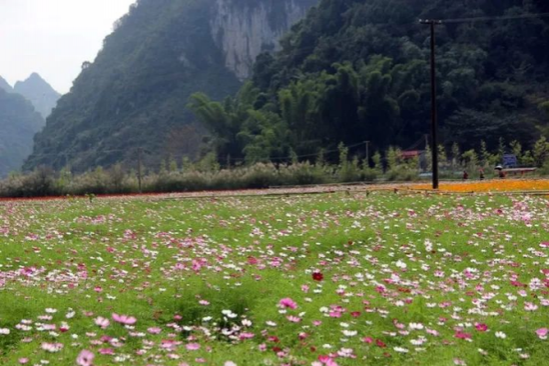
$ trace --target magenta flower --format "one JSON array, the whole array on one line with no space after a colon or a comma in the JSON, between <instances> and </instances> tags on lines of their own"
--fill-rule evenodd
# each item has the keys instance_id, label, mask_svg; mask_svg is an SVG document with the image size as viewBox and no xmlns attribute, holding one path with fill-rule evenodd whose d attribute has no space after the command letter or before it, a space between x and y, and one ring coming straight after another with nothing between
<instances>
[{"instance_id":1,"label":"magenta flower","mask_svg":"<svg viewBox=\"0 0 549 366\"><path fill-rule=\"evenodd\" d=\"M479 323L475 324L475 327L478 331L483 332L484 332L488 330L488 326L486 324L482 323Z\"/></svg>"},{"instance_id":2,"label":"magenta flower","mask_svg":"<svg viewBox=\"0 0 549 366\"><path fill-rule=\"evenodd\" d=\"M94 357L95 357L93 353L87 350L82 350L78 356L76 360L77 365L82 366L92 366Z\"/></svg>"},{"instance_id":3,"label":"magenta flower","mask_svg":"<svg viewBox=\"0 0 549 366\"><path fill-rule=\"evenodd\" d=\"M537 330L536 333L540 339L545 340L546 340L549 334L549 329L547 328L541 328Z\"/></svg>"},{"instance_id":4,"label":"magenta flower","mask_svg":"<svg viewBox=\"0 0 549 366\"><path fill-rule=\"evenodd\" d=\"M286 308L297 309L297 303L290 298L284 298L280 300L279 305L281 307Z\"/></svg>"}]
</instances>

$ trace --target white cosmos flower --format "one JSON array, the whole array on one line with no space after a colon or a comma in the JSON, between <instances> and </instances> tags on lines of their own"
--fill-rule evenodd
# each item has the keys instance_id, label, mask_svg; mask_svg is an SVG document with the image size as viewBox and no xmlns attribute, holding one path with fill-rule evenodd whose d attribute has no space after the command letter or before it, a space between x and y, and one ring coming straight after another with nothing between
<instances>
[{"instance_id":1,"label":"white cosmos flower","mask_svg":"<svg viewBox=\"0 0 549 366\"><path fill-rule=\"evenodd\" d=\"M503 332L499 331L495 333L495 336L498 338L504 339L506 338L506 334Z\"/></svg>"}]
</instances>

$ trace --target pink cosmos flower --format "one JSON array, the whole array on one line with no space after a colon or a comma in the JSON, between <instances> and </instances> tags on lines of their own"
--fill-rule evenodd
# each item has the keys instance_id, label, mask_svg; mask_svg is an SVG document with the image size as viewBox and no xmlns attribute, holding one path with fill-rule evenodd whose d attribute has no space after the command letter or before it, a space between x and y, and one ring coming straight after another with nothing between
<instances>
[{"instance_id":1,"label":"pink cosmos flower","mask_svg":"<svg viewBox=\"0 0 549 366\"><path fill-rule=\"evenodd\" d=\"M82 350L78 356L76 360L77 365L82 366L92 366L94 357L95 357L93 353L87 350Z\"/></svg>"},{"instance_id":2,"label":"pink cosmos flower","mask_svg":"<svg viewBox=\"0 0 549 366\"><path fill-rule=\"evenodd\" d=\"M537 330L536 333L540 339L545 340L546 340L549 334L549 329L547 328L541 328Z\"/></svg>"},{"instance_id":3,"label":"pink cosmos flower","mask_svg":"<svg viewBox=\"0 0 549 366\"><path fill-rule=\"evenodd\" d=\"M94 320L95 324L103 329L105 329L110 325L110 321L108 319L101 317L99 317Z\"/></svg>"},{"instance_id":4,"label":"pink cosmos flower","mask_svg":"<svg viewBox=\"0 0 549 366\"><path fill-rule=\"evenodd\" d=\"M196 343L190 343L186 345L186 349L189 350L193 351L195 350L199 350L201 348L200 344Z\"/></svg>"},{"instance_id":5,"label":"pink cosmos flower","mask_svg":"<svg viewBox=\"0 0 549 366\"><path fill-rule=\"evenodd\" d=\"M286 308L297 309L297 303L290 298L284 298L280 300L279 305L281 307Z\"/></svg>"},{"instance_id":6,"label":"pink cosmos flower","mask_svg":"<svg viewBox=\"0 0 549 366\"><path fill-rule=\"evenodd\" d=\"M138 320L134 317L125 315L119 315L113 312L112 317L114 321L124 325L134 325L137 321Z\"/></svg>"},{"instance_id":7,"label":"pink cosmos flower","mask_svg":"<svg viewBox=\"0 0 549 366\"><path fill-rule=\"evenodd\" d=\"M475 327L478 331L483 332L484 332L488 330L488 326L486 324L482 323L479 323L475 324Z\"/></svg>"},{"instance_id":8,"label":"pink cosmos flower","mask_svg":"<svg viewBox=\"0 0 549 366\"><path fill-rule=\"evenodd\" d=\"M25 364L29 362L29 359L27 358L19 358L18 362L21 364Z\"/></svg>"},{"instance_id":9,"label":"pink cosmos flower","mask_svg":"<svg viewBox=\"0 0 549 366\"><path fill-rule=\"evenodd\" d=\"M239 339L242 340L250 339L254 337L254 334L252 333L244 332L246 333L242 333L239 335Z\"/></svg>"}]
</instances>

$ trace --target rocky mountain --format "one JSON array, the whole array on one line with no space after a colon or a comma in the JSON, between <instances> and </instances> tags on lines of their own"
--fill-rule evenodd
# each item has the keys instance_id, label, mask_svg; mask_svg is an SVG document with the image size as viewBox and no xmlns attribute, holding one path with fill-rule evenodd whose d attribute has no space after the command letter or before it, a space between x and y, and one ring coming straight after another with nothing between
<instances>
[{"instance_id":1,"label":"rocky mountain","mask_svg":"<svg viewBox=\"0 0 549 366\"><path fill-rule=\"evenodd\" d=\"M17 82L14 87L13 91L23 96L33 104L35 108L42 116L45 120L49 116L51 112L56 105L61 95L57 92L37 73L32 73L26 80Z\"/></svg>"},{"instance_id":2,"label":"rocky mountain","mask_svg":"<svg viewBox=\"0 0 549 366\"><path fill-rule=\"evenodd\" d=\"M94 61L83 63L81 73L74 83L71 91L60 99L57 107L48 119L45 129L36 136L34 151L25 164L26 170L45 163L58 169L68 164L76 171L83 171L96 166L108 166L120 161L132 166L136 163L136 150L142 147L145 165L158 166L159 161L169 156L179 160L182 156L196 154L205 130L204 126L194 123L194 117L187 108L189 96L198 91L207 93L215 99L219 100L235 92L251 73L253 61L262 51L279 49L278 38L303 16L317 0L139 0L115 26L114 32L105 39L103 48Z\"/></svg>"},{"instance_id":3,"label":"rocky mountain","mask_svg":"<svg viewBox=\"0 0 549 366\"><path fill-rule=\"evenodd\" d=\"M7 81L0 76L0 89L5 91L8 92L12 92L13 90L13 88L7 82Z\"/></svg>"},{"instance_id":4,"label":"rocky mountain","mask_svg":"<svg viewBox=\"0 0 549 366\"><path fill-rule=\"evenodd\" d=\"M40 114L36 112L32 104L21 95L14 93L9 93L0 87L0 129L2 132L0 135L0 177L4 177L9 173L20 169L25 159L32 152L33 136L46 124Z\"/></svg>"}]
</instances>

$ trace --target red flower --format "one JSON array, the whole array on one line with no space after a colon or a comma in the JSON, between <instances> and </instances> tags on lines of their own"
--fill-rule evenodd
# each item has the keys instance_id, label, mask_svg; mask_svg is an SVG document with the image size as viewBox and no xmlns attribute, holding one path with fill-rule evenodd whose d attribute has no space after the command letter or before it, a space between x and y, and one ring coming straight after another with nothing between
<instances>
[{"instance_id":1,"label":"red flower","mask_svg":"<svg viewBox=\"0 0 549 366\"><path fill-rule=\"evenodd\" d=\"M378 339L377 341L376 339L376 345L381 348L385 348L386 346L386 344L382 341Z\"/></svg>"},{"instance_id":2,"label":"red flower","mask_svg":"<svg viewBox=\"0 0 549 366\"><path fill-rule=\"evenodd\" d=\"M312 275L313 280L318 281L322 281L324 278L323 274L319 272L314 272Z\"/></svg>"}]
</instances>

